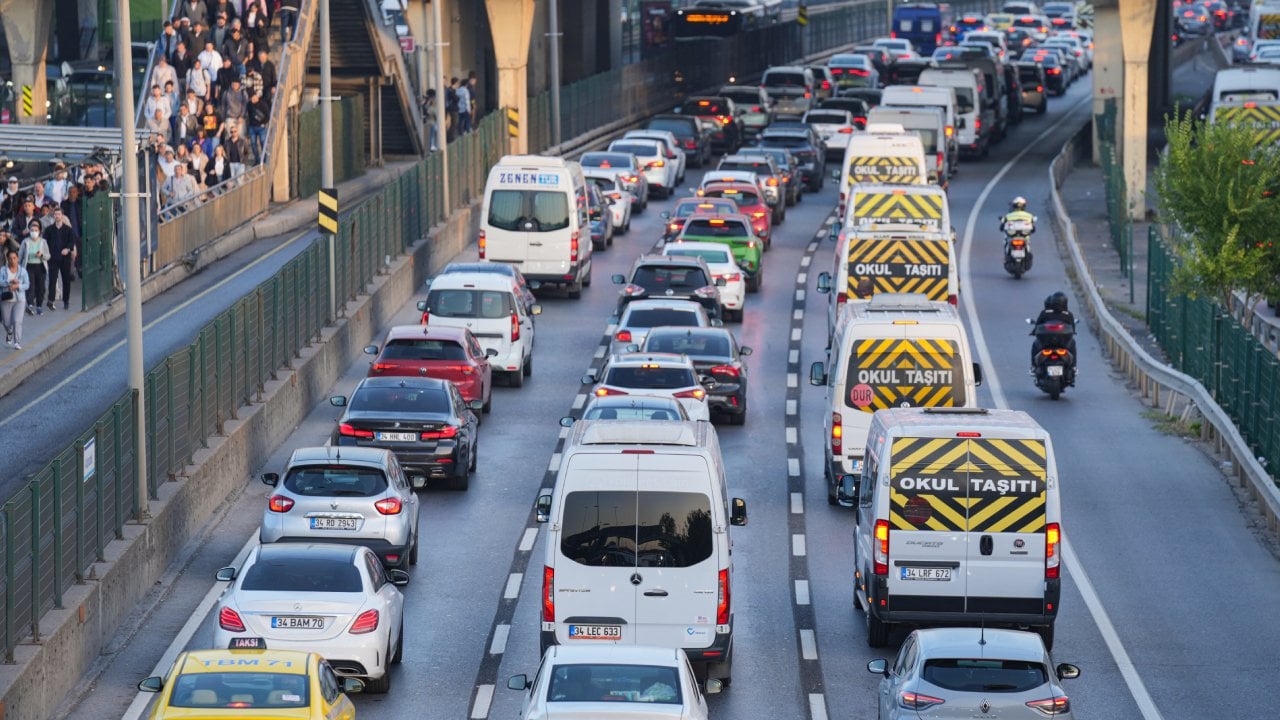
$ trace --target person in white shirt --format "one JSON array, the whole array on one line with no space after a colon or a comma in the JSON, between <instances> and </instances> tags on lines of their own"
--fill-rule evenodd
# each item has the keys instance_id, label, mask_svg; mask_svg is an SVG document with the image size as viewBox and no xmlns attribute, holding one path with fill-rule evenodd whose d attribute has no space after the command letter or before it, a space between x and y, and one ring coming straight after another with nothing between
<instances>
[{"instance_id":1,"label":"person in white shirt","mask_svg":"<svg viewBox=\"0 0 1280 720\"><path fill-rule=\"evenodd\" d=\"M173 66L169 64L167 59L164 53L158 53L152 71L152 81L154 85L158 85L163 88L167 81L171 81L177 87L179 80L177 73Z\"/></svg>"},{"instance_id":2,"label":"person in white shirt","mask_svg":"<svg viewBox=\"0 0 1280 720\"><path fill-rule=\"evenodd\" d=\"M172 112L172 103L170 98L164 95L163 91L160 85L152 85L151 94L147 99L144 106L144 115L149 119L160 113L160 119L167 124Z\"/></svg>"},{"instance_id":3,"label":"person in white shirt","mask_svg":"<svg viewBox=\"0 0 1280 720\"><path fill-rule=\"evenodd\" d=\"M186 84L189 98L193 92L196 99L206 99L209 95L209 91L213 81L202 60L198 58L193 61L191 69L187 71ZM193 115L198 111L198 106L193 109Z\"/></svg>"},{"instance_id":4,"label":"person in white shirt","mask_svg":"<svg viewBox=\"0 0 1280 720\"><path fill-rule=\"evenodd\" d=\"M59 163L55 166L54 178L47 183L45 187L45 191L50 200L59 205L66 199L68 190L70 184L67 171L63 164Z\"/></svg>"},{"instance_id":5,"label":"person in white shirt","mask_svg":"<svg viewBox=\"0 0 1280 720\"><path fill-rule=\"evenodd\" d=\"M200 52L197 58L200 62L201 66L211 74L223 66L223 60L212 40L206 43L204 51Z\"/></svg>"},{"instance_id":6,"label":"person in white shirt","mask_svg":"<svg viewBox=\"0 0 1280 720\"><path fill-rule=\"evenodd\" d=\"M180 162L175 164L175 174L166 181L162 189L168 205L177 205L193 199L199 191L196 181L187 171L187 163Z\"/></svg>"}]
</instances>

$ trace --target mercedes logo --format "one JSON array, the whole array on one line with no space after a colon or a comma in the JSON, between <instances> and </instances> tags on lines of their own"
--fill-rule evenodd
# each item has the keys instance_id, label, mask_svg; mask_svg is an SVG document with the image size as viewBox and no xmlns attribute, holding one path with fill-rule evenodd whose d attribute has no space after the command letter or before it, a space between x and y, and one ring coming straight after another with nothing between
<instances>
[{"instance_id":1,"label":"mercedes logo","mask_svg":"<svg viewBox=\"0 0 1280 720\"><path fill-rule=\"evenodd\" d=\"M637 571L630 576L630 580L631 584L635 585L639 585L642 581L642 577Z\"/></svg>"},{"instance_id":2,"label":"mercedes logo","mask_svg":"<svg viewBox=\"0 0 1280 720\"><path fill-rule=\"evenodd\" d=\"M301 611L303 607L301 603L295 603L293 607L294 611Z\"/></svg>"},{"instance_id":3,"label":"mercedes logo","mask_svg":"<svg viewBox=\"0 0 1280 720\"><path fill-rule=\"evenodd\" d=\"M980 705L979 708L982 713L985 714L989 713L991 709L991 705L988 701L984 699Z\"/></svg>"}]
</instances>

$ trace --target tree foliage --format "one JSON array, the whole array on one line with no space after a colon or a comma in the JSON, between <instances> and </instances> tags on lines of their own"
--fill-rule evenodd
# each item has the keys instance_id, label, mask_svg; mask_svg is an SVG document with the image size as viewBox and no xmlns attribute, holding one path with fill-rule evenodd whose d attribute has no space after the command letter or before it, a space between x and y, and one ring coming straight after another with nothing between
<instances>
[{"instance_id":1,"label":"tree foliage","mask_svg":"<svg viewBox=\"0 0 1280 720\"><path fill-rule=\"evenodd\" d=\"M1280 297L1280 179L1280 150L1255 139L1257 129L1244 124L1210 123L1193 119L1190 113L1166 119L1167 151L1154 177L1162 217L1182 230L1174 238L1174 249L1181 261L1174 275L1175 289L1192 296L1203 295L1214 297L1233 313L1240 309L1236 291L1244 294L1243 310L1246 317L1260 296Z\"/></svg>"}]
</instances>

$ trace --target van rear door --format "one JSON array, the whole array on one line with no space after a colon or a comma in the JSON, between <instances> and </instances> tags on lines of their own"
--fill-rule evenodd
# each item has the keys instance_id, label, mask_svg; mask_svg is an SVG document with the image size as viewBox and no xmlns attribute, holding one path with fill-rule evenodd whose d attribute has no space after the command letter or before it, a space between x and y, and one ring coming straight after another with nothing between
<instances>
[{"instance_id":1,"label":"van rear door","mask_svg":"<svg viewBox=\"0 0 1280 720\"><path fill-rule=\"evenodd\" d=\"M890 502L887 520L888 528L888 611L905 612L963 613L969 580L966 566L967 488L965 480L965 466L968 456L967 440L959 438L896 437L892 441L890 460Z\"/></svg>"},{"instance_id":2,"label":"van rear door","mask_svg":"<svg viewBox=\"0 0 1280 720\"><path fill-rule=\"evenodd\" d=\"M1045 587L1046 477L1046 446L1042 440L975 438L968 440L968 506L967 571L970 591L966 610L971 613L1011 613L1037 615L1044 614Z\"/></svg>"}]
</instances>

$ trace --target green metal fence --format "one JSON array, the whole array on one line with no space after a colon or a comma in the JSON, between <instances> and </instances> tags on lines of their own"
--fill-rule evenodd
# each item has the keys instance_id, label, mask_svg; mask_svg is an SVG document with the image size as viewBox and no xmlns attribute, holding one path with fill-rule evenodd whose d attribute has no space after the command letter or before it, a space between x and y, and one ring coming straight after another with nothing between
<instances>
[{"instance_id":1,"label":"green metal fence","mask_svg":"<svg viewBox=\"0 0 1280 720\"><path fill-rule=\"evenodd\" d=\"M276 273L204 327L189 346L176 351L148 372L145 383L148 494L155 499L160 484L177 476L197 451L246 405L261 400L264 385L292 362L329 322L327 244L320 238ZM137 471L132 451L136 446L133 393L125 392L96 422L45 466L0 509L0 553L5 567L0 582L5 611L0 628L0 648L11 663L16 644L41 637L39 618L49 610L60 606L69 586L83 582L91 564L104 559L104 548L111 540L122 538L124 524L135 515ZM445 198L439 157L434 155L354 206L340 220L335 269L339 297L349 299L366 290L388 256L398 257L453 208L481 194L489 169L508 149L500 112L483 119L478 130L450 143L453 202Z\"/></svg>"},{"instance_id":2,"label":"green metal fence","mask_svg":"<svg viewBox=\"0 0 1280 720\"><path fill-rule=\"evenodd\" d=\"M1158 228L1151 226L1148 238L1148 294L1147 323L1174 367L1200 381L1232 419L1274 479L1280 461L1280 360L1216 301L1203 297L1192 299L1171 290L1173 271L1178 260Z\"/></svg>"},{"instance_id":3,"label":"green metal fence","mask_svg":"<svg viewBox=\"0 0 1280 720\"><path fill-rule=\"evenodd\" d=\"M335 182L339 183L361 175L365 169L364 143L360 140L366 132L363 104L358 96L347 96L333 104L333 165ZM321 185L321 154L311 150L321 146L321 107L316 107L298 114L298 131L290 135L290 157L296 165L297 179L294 186L299 197L309 197L317 193Z\"/></svg>"},{"instance_id":4,"label":"green metal fence","mask_svg":"<svg viewBox=\"0 0 1280 720\"><path fill-rule=\"evenodd\" d=\"M1104 101L1104 111L1094 116L1098 128L1099 152L1105 179L1105 193L1109 227L1111 240L1120 257L1120 269L1123 276L1129 278L1132 272L1133 229L1128 206L1127 187L1121 155L1116 143L1118 110L1116 100L1112 98Z\"/></svg>"},{"instance_id":5,"label":"green metal fence","mask_svg":"<svg viewBox=\"0 0 1280 720\"><path fill-rule=\"evenodd\" d=\"M116 203L105 193L100 192L82 202L82 235L81 280L82 310L86 310L111 298L114 293L113 245L116 216Z\"/></svg>"}]
</instances>

